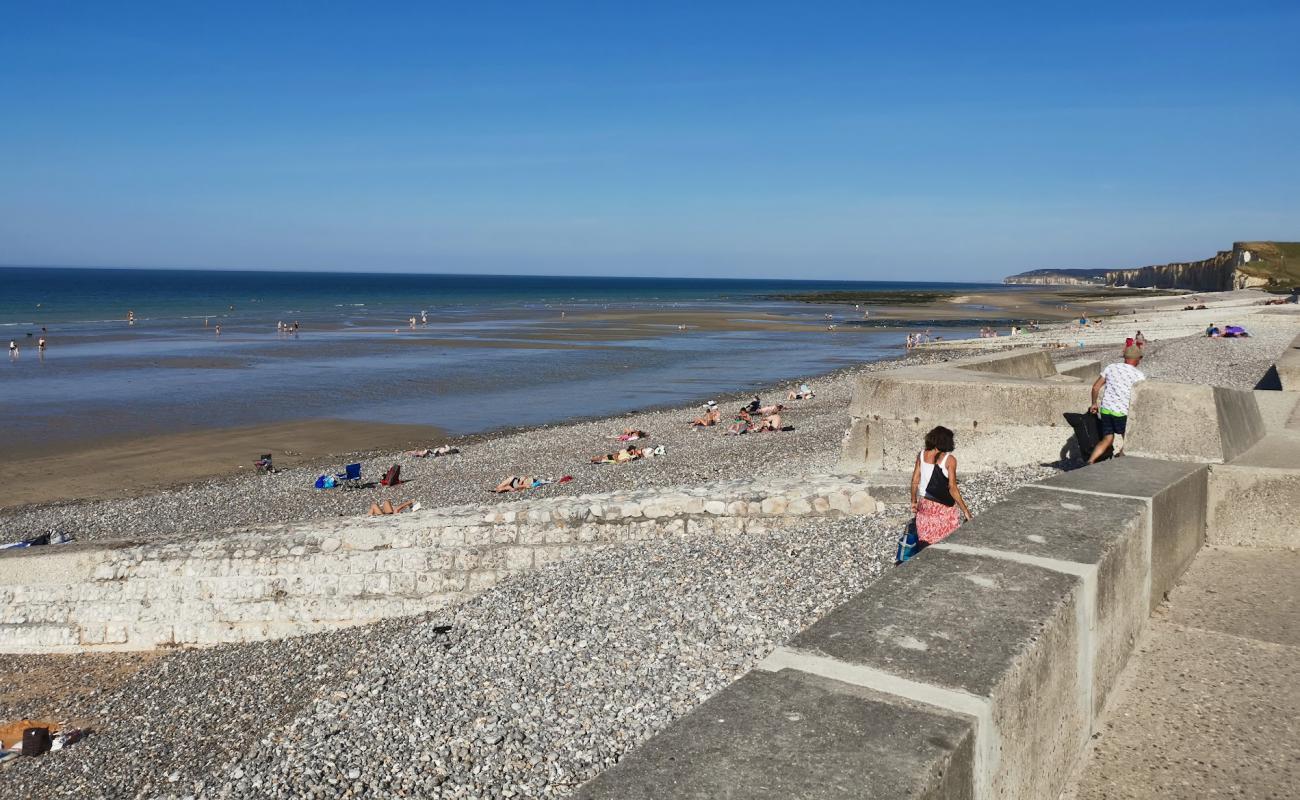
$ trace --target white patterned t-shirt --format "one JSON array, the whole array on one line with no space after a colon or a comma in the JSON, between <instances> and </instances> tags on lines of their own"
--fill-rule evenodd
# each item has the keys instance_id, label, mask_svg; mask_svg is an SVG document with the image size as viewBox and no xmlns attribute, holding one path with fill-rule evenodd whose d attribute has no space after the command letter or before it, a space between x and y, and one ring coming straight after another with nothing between
<instances>
[{"instance_id":1,"label":"white patterned t-shirt","mask_svg":"<svg viewBox=\"0 0 1300 800\"><path fill-rule=\"evenodd\" d=\"M1105 380L1099 406L1117 415L1127 415L1133 388L1135 384L1146 379L1145 375L1135 367L1119 361L1102 369L1101 375Z\"/></svg>"}]
</instances>

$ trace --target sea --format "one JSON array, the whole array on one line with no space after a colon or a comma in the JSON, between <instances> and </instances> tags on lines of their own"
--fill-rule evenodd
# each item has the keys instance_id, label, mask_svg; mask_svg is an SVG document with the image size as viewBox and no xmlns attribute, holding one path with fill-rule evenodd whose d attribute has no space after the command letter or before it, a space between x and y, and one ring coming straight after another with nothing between
<instances>
[{"instance_id":1,"label":"sea","mask_svg":"<svg viewBox=\"0 0 1300 800\"><path fill-rule=\"evenodd\" d=\"M18 353L0 361L0 449L23 453L64 450L104 439L315 419L341 419L437 426L454 435L538 425L678 403L824 374L837 368L899 355L908 324L951 339L977 335L975 323L871 323L855 307L802 303L790 295L835 291L1002 290L993 284L249 271L0 267L0 340L17 344ZM731 324L693 325L702 316L722 314Z\"/></svg>"}]
</instances>

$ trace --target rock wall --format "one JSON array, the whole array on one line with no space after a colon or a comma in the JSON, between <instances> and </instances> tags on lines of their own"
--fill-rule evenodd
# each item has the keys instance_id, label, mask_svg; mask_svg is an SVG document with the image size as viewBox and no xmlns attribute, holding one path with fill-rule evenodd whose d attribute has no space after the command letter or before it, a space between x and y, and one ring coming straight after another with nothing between
<instances>
[{"instance_id":1,"label":"rock wall","mask_svg":"<svg viewBox=\"0 0 1300 800\"><path fill-rule=\"evenodd\" d=\"M1185 289L1196 291L1224 291L1239 288L1236 267L1240 262L1240 256L1235 249L1220 252L1212 258L1193 262L1181 262L1124 270L1111 271L1107 273L1107 283L1112 286L1123 286L1141 288Z\"/></svg>"},{"instance_id":2,"label":"rock wall","mask_svg":"<svg viewBox=\"0 0 1300 800\"><path fill-rule=\"evenodd\" d=\"M287 636L424 612L466 599L509 576L596 548L672 537L741 534L776 528L810 516L872 515L882 508L857 477L823 477L799 480L721 483L699 488L591 495L507 504L487 509L467 506L424 511L385 518L355 518L258 529L194 541L53 546L0 552L0 652L69 652L101 649L130 650L249 641Z\"/></svg>"}]
</instances>

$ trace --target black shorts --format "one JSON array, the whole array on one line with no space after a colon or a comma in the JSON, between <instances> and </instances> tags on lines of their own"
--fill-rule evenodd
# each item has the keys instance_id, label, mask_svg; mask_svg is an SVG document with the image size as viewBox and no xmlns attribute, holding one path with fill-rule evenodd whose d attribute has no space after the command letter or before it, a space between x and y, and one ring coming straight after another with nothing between
<instances>
[{"instance_id":1,"label":"black shorts","mask_svg":"<svg viewBox=\"0 0 1300 800\"><path fill-rule=\"evenodd\" d=\"M1099 415L1099 433L1103 438L1109 435L1117 434L1122 436L1126 434L1126 428L1127 416L1115 416L1101 412Z\"/></svg>"}]
</instances>

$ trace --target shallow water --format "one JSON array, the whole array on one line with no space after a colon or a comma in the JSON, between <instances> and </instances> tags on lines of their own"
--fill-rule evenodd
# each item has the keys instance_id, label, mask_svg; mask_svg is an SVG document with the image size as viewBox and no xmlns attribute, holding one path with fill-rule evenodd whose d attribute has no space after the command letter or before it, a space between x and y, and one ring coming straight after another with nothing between
<instances>
[{"instance_id":1,"label":"shallow water","mask_svg":"<svg viewBox=\"0 0 1300 800\"><path fill-rule=\"evenodd\" d=\"M795 289L864 286L855 283L561 278L496 279L477 276L316 276L304 274L65 270L0 270L0 334L20 343L20 356L0 363L0 406L5 410L0 445L18 451L61 450L104 438L324 418L436 425L457 434L627 411L736 391L898 354L902 335L896 328L825 330L824 315L831 312L842 325L853 309L766 300L765 296ZM717 322L678 330L673 315L702 315ZM933 330L946 338L974 335L974 328L961 324ZM297 335L276 333L280 320L303 323ZM430 323L409 328L409 317L427 309ZM43 326L50 343L44 355L34 346ZM136 324L126 323L126 308L135 311ZM615 316L621 311L640 315L633 321Z\"/></svg>"}]
</instances>

